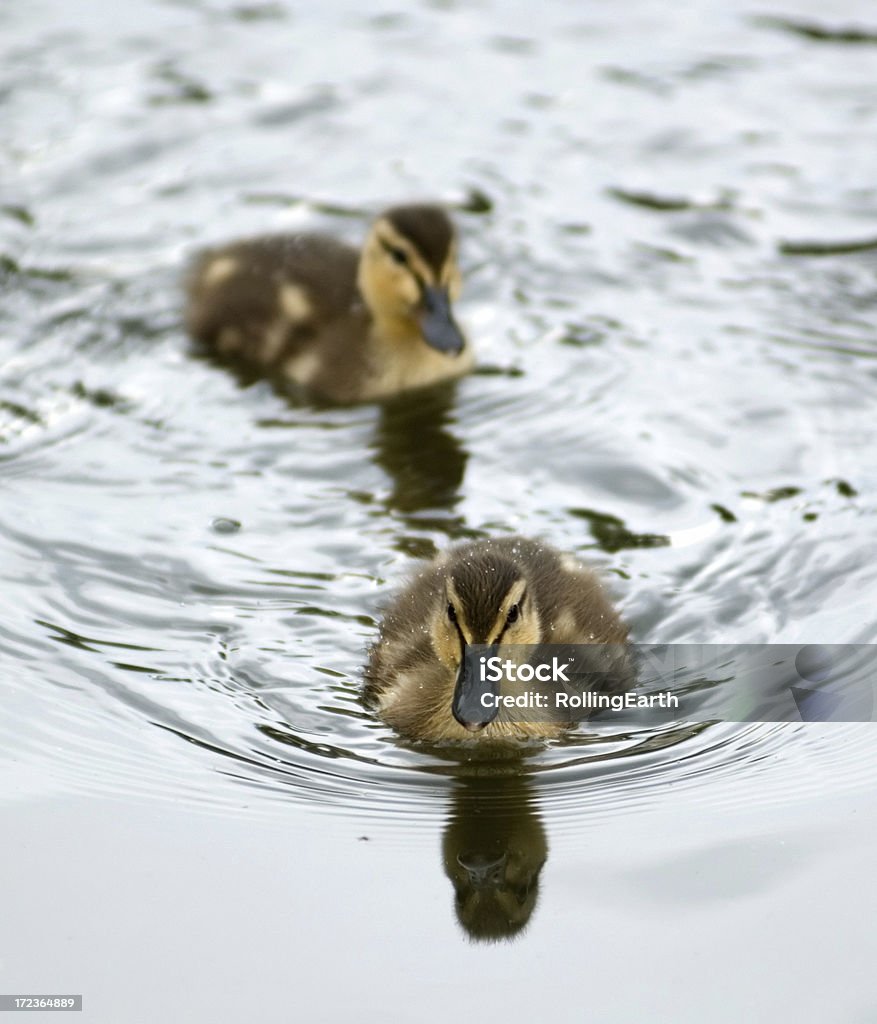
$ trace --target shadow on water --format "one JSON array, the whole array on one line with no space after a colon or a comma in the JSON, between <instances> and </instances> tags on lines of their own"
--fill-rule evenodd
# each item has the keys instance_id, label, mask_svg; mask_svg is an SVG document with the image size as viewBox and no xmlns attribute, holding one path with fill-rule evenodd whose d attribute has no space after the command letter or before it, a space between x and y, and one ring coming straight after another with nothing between
<instances>
[{"instance_id":1,"label":"shadow on water","mask_svg":"<svg viewBox=\"0 0 877 1024\"><path fill-rule=\"evenodd\" d=\"M456 381L409 392L380 404L375 435L369 445L374 461L392 480L392 490L384 502L387 510L407 515L428 510L451 510L459 500L469 453L451 427L455 424ZM264 370L244 360L212 354L192 347L191 355L223 372L231 372L241 388L245 389L267 379ZM335 410L339 405L324 400L284 377L275 375L267 378L274 392L293 409Z\"/></svg>"},{"instance_id":2,"label":"shadow on water","mask_svg":"<svg viewBox=\"0 0 877 1024\"><path fill-rule=\"evenodd\" d=\"M452 510L459 500L469 452L450 428L454 421L455 386L451 384L406 395L386 403L381 407L378 425L370 447L374 455L374 462L388 474L394 484L386 501L386 508L404 515L428 510Z\"/></svg>"}]
</instances>

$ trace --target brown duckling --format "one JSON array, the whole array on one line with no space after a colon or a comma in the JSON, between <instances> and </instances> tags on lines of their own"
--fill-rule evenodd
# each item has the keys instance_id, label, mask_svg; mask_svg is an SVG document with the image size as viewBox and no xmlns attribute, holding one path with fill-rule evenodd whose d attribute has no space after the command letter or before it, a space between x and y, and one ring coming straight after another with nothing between
<instances>
[{"instance_id":1,"label":"brown duckling","mask_svg":"<svg viewBox=\"0 0 877 1024\"><path fill-rule=\"evenodd\" d=\"M547 544L520 536L464 544L441 554L409 583L387 609L367 665L364 699L389 724L408 738L432 742L469 739L520 740L556 737L570 726L570 716L548 712L528 716L516 711L489 705L506 691L506 684L482 680L480 657L493 654L514 660L533 651L517 645L604 645L586 648L600 669L600 689L616 691L628 688L633 680L626 627L605 594L595 573Z\"/></svg>"},{"instance_id":2,"label":"brown duckling","mask_svg":"<svg viewBox=\"0 0 877 1024\"><path fill-rule=\"evenodd\" d=\"M433 205L408 205L389 208L373 224L361 252L332 238L317 234L279 235L243 240L200 254L188 276L186 322L191 336L213 353L253 369L297 383L316 396L339 403L375 400L464 375L474 366L471 349L454 318L451 305L461 287L455 228L443 208Z\"/></svg>"}]
</instances>

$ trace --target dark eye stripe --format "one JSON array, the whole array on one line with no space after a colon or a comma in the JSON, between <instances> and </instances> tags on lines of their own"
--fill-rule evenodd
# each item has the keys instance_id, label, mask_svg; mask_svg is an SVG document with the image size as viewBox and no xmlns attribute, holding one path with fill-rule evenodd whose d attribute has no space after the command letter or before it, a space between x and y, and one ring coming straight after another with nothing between
<instances>
[{"instance_id":1,"label":"dark eye stripe","mask_svg":"<svg viewBox=\"0 0 877 1024\"><path fill-rule=\"evenodd\" d=\"M401 265L408 265L408 255L404 250L396 246L381 238L380 243L384 249L391 257L395 262Z\"/></svg>"},{"instance_id":2,"label":"dark eye stripe","mask_svg":"<svg viewBox=\"0 0 877 1024\"><path fill-rule=\"evenodd\" d=\"M495 641L497 644L501 643L505 634L509 627L519 620L527 595L525 590L521 595L516 603L510 608L505 621L500 632Z\"/></svg>"}]
</instances>

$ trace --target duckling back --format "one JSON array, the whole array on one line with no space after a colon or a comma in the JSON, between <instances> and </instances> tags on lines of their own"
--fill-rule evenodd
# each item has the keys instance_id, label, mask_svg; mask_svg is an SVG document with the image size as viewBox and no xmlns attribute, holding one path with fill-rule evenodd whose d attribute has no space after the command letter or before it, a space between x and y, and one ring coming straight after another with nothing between
<instances>
[{"instance_id":1,"label":"duckling back","mask_svg":"<svg viewBox=\"0 0 877 1024\"><path fill-rule=\"evenodd\" d=\"M232 362L267 373L283 373L305 385L314 382L318 371L334 363L336 384L333 390L343 393L345 379L363 371L356 346L348 346L343 359L332 361L333 340L340 349L346 337L361 335L367 328L367 313L358 296L357 281L358 253L352 248L320 234L261 236L203 252L193 265L187 279L186 326L191 336L209 351ZM323 357L308 359L308 351L320 339Z\"/></svg>"}]
</instances>

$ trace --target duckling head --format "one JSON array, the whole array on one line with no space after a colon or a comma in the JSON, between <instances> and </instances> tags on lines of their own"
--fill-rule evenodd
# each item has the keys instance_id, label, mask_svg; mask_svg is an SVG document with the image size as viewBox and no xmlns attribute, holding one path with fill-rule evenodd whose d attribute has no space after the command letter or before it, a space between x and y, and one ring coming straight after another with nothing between
<instances>
[{"instance_id":1,"label":"duckling head","mask_svg":"<svg viewBox=\"0 0 877 1024\"><path fill-rule=\"evenodd\" d=\"M503 649L509 646L538 644L542 638L542 628L539 612L525 576L517 564L497 552L476 553L450 566L444 577L444 587L430 624L432 644L437 657L455 676L452 710L454 717L468 731L477 732L489 724L497 715L497 708L482 700L485 694L497 695L496 684L482 680L482 657L503 656Z\"/></svg>"},{"instance_id":2,"label":"duckling head","mask_svg":"<svg viewBox=\"0 0 877 1024\"><path fill-rule=\"evenodd\" d=\"M465 340L453 316L451 303L459 296L461 281L457 260L455 231L450 219L440 207L429 205L409 205L390 208L373 225L364 245L358 272L358 287L377 324L391 336L419 335L431 348L450 355L458 355L465 347Z\"/></svg>"}]
</instances>

